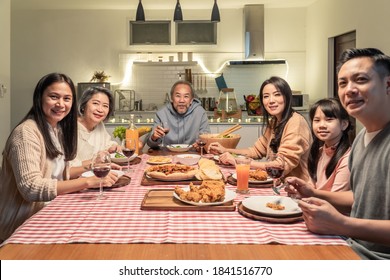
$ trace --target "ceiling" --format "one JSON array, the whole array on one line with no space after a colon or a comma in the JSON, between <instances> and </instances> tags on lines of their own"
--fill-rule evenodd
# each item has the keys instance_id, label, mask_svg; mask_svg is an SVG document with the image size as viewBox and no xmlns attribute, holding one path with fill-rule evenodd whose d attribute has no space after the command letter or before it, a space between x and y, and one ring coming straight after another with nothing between
<instances>
[{"instance_id":1,"label":"ceiling","mask_svg":"<svg viewBox=\"0 0 390 280\"><path fill-rule=\"evenodd\" d=\"M14 9L136 9L138 4L138 0L11 0L11 8ZM309 5L318 0L220 0L217 1L219 9L230 9L241 8L247 4L264 4L266 8L277 8L304 7ZM142 3L145 10L150 9L173 9L176 4L176 0L143 0ZM214 0L181 0L180 2L183 10L188 9L211 9L213 5Z\"/></svg>"}]
</instances>

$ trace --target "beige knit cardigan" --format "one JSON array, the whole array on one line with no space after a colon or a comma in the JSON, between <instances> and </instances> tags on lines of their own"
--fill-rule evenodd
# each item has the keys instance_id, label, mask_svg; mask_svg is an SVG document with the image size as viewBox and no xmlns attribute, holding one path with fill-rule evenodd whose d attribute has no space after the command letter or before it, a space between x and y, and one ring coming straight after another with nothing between
<instances>
[{"instance_id":1,"label":"beige knit cardigan","mask_svg":"<svg viewBox=\"0 0 390 280\"><path fill-rule=\"evenodd\" d=\"M0 242L9 237L24 221L44 207L44 203L53 199L57 196L57 179L51 179L52 169L51 160L47 158L44 139L37 126L35 120L27 120L14 129L6 143L3 153L2 169L0 175ZM68 168L65 168L66 172L63 178L68 178Z\"/></svg>"}]
</instances>

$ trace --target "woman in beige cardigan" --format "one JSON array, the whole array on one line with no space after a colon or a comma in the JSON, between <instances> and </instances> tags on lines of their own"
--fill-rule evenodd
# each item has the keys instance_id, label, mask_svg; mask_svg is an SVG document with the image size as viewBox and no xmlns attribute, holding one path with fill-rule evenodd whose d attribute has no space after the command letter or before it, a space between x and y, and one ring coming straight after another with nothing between
<instances>
[{"instance_id":1,"label":"woman in beige cardigan","mask_svg":"<svg viewBox=\"0 0 390 280\"><path fill-rule=\"evenodd\" d=\"M2 168L0 178L0 243L9 237L18 226L22 224L25 220L44 207L44 203L53 199L58 195L86 189L99 187L99 178L93 177L68 180L79 176L81 174L72 174L72 170L68 168L68 162L75 157L77 148L77 108L74 84L68 76L58 73L51 73L40 79L35 89L33 99L33 106L24 118L11 133L6 143L3 154ZM117 179L117 174L111 173L105 179L104 185L111 186Z\"/></svg>"},{"instance_id":2,"label":"woman in beige cardigan","mask_svg":"<svg viewBox=\"0 0 390 280\"><path fill-rule=\"evenodd\" d=\"M312 141L311 131L307 122L304 117L292 109L292 92L290 87L286 81L279 77L272 77L262 83L260 90L260 99L263 110L264 130L263 134L254 144L254 146L243 149L228 149L217 143L210 144L209 149L211 153L221 154L219 158L224 163L235 164L235 160L231 153L243 155L256 159L260 159L267 156L270 151L278 152L284 156L285 162L285 168L284 175L295 176L308 181L310 178L308 171L307 162ZM252 161L251 166L253 168L265 169L265 162L257 161Z\"/></svg>"}]
</instances>

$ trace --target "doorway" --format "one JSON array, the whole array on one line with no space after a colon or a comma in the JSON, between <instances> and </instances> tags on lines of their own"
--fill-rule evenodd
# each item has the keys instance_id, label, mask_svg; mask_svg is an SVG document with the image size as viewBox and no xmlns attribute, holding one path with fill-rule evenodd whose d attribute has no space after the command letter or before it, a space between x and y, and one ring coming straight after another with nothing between
<instances>
[{"instance_id":1,"label":"doorway","mask_svg":"<svg viewBox=\"0 0 390 280\"><path fill-rule=\"evenodd\" d=\"M347 49L356 47L356 31L351 31L353 32L346 33L332 38L333 44L329 44L332 49L330 53L334 53L333 57L328 58L333 61L332 66L333 78L333 84L332 86L333 92L332 96L338 99L338 94L337 75L336 66L337 68L338 61L342 53ZM349 138L351 142L355 139L356 133L356 122L355 118L351 117L350 118L353 128L349 134Z\"/></svg>"}]
</instances>

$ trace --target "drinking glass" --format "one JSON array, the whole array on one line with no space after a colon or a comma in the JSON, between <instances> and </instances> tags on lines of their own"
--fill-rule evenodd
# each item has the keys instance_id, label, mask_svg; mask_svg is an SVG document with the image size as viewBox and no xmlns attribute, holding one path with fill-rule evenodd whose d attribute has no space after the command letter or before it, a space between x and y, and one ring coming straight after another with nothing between
<instances>
[{"instance_id":1,"label":"drinking glass","mask_svg":"<svg viewBox=\"0 0 390 280\"><path fill-rule=\"evenodd\" d=\"M249 193L249 176L250 166L252 159L247 157L241 156L235 157L236 165L237 187L236 192L244 194Z\"/></svg>"},{"instance_id":2,"label":"drinking glass","mask_svg":"<svg viewBox=\"0 0 390 280\"><path fill-rule=\"evenodd\" d=\"M92 161L92 170L95 176L99 178L100 178L99 191L97 198L99 200L107 198L103 195L103 189L102 182L103 184L103 179L107 176L111 169L111 159L110 154L106 151L100 151L93 156Z\"/></svg>"},{"instance_id":3,"label":"drinking glass","mask_svg":"<svg viewBox=\"0 0 390 280\"><path fill-rule=\"evenodd\" d=\"M200 137L196 142L197 144L200 148L200 152L202 157L203 157L203 151L206 144L205 140L204 142Z\"/></svg>"},{"instance_id":4,"label":"drinking glass","mask_svg":"<svg viewBox=\"0 0 390 280\"><path fill-rule=\"evenodd\" d=\"M169 133L170 129L167 121L164 121L160 123L161 128L163 129L165 134L162 138L162 147L165 147L164 142L165 135Z\"/></svg>"},{"instance_id":5,"label":"drinking glass","mask_svg":"<svg viewBox=\"0 0 390 280\"><path fill-rule=\"evenodd\" d=\"M267 157L266 170L267 174L273 179L273 185L272 189L276 194L280 195L280 191L279 190L284 186L281 183L279 187L278 184L283 175L284 171L284 167L285 163L283 155L276 153L270 152Z\"/></svg>"},{"instance_id":6,"label":"drinking glass","mask_svg":"<svg viewBox=\"0 0 390 280\"><path fill-rule=\"evenodd\" d=\"M131 138L127 138L122 141L122 152L127 158L127 171L129 172L131 171L130 164L130 159L134 154L136 150L136 140Z\"/></svg>"}]
</instances>

